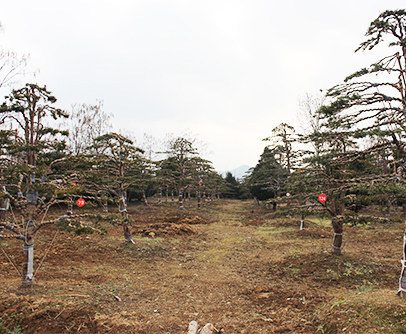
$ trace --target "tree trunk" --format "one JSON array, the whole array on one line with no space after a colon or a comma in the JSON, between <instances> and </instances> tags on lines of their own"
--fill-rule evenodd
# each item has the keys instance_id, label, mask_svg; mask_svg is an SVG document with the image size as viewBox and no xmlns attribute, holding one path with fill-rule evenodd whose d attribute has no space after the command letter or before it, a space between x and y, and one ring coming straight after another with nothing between
<instances>
[{"instance_id":1,"label":"tree trunk","mask_svg":"<svg viewBox=\"0 0 406 334\"><path fill-rule=\"evenodd\" d=\"M163 188L159 187L159 192L158 193L159 197L158 200L158 204L162 204L162 189Z\"/></svg>"},{"instance_id":2,"label":"tree trunk","mask_svg":"<svg viewBox=\"0 0 406 334\"><path fill-rule=\"evenodd\" d=\"M0 200L0 220L5 220L6 218L6 212L8 208L8 199L2 198Z\"/></svg>"},{"instance_id":3,"label":"tree trunk","mask_svg":"<svg viewBox=\"0 0 406 334\"><path fill-rule=\"evenodd\" d=\"M25 237L23 249L23 260L22 279L24 285L32 285L34 278L33 274L34 252L34 235L33 235L35 228L35 224L34 220L25 220Z\"/></svg>"},{"instance_id":4,"label":"tree trunk","mask_svg":"<svg viewBox=\"0 0 406 334\"><path fill-rule=\"evenodd\" d=\"M132 238L132 234L130 226L128 223L129 222L125 222L123 226L124 234L125 241L130 242L134 244L135 243Z\"/></svg>"},{"instance_id":5,"label":"tree trunk","mask_svg":"<svg viewBox=\"0 0 406 334\"><path fill-rule=\"evenodd\" d=\"M145 191L143 191L142 196L143 196L143 200L146 206L147 204L148 206L148 202L145 194Z\"/></svg>"},{"instance_id":6,"label":"tree trunk","mask_svg":"<svg viewBox=\"0 0 406 334\"><path fill-rule=\"evenodd\" d=\"M67 215L70 216L73 214L73 203L69 202L67 206Z\"/></svg>"},{"instance_id":7,"label":"tree trunk","mask_svg":"<svg viewBox=\"0 0 406 334\"><path fill-rule=\"evenodd\" d=\"M403 260L401 260L402 267L399 282L399 286L398 295L404 298L406 297L406 230L405 230L403 238Z\"/></svg>"},{"instance_id":8,"label":"tree trunk","mask_svg":"<svg viewBox=\"0 0 406 334\"><path fill-rule=\"evenodd\" d=\"M341 254L341 248L343 236L343 228L344 216L345 204L343 201L345 194L342 190L339 194L334 194L332 200L332 212L334 216L332 219L332 225L334 232L334 236L332 248L332 253L339 255Z\"/></svg>"},{"instance_id":9,"label":"tree trunk","mask_svg":"<svg viewBox=\"0 0 406 334\"><path fill-rule=\"evenodd\" d=\"M391 202L389 198L386 203L386 217L389 218L390 218Z\"/></svg>"},{"instance_id":10,"label":"tree trunk","mask_svg":"<svg viewBox=\"0 0 406 334\"><path fill-rule=\"evenodd\" d=\"M122 197L120 197L119 205L119 209L120 213L123 217L127 217L127 211L126 200L123 193L118 194Z\"/></svg>"},{"instance_id":11,"label":"tree trunk","mask_svg":"<svg viewBox=\"0 0 406 334\"><path fill-rule=\"evenodd\" d=\"M305 219L305 215L303 212L301 215L301 221L300 230L304 230L305 228L304 223Z\"/></svg>"},{"instance_id":12,"label":"tree trunk","mask_svg":"<svg viewBox=\"0 0 406 334\"><path fill-rule=\"evenodd\" d=\"M26 285L31 285L33 282L34 277L33 274L34 251L34 243L28 244L25 241L23 248L23 269L22 274L23 284Z\"/></svg>"},{"instance_id":13,"label":"tree trunk","mask_svg":"<svg viewBox=\"0 0 406 334\"><path fill-rule=\"evenodd\" d=\"M26 201L27 205L26 210L26 214L28 218L24 220L25 230L24 238L23 255L23 263L22 276L23 284L28 285L32 284L34 278L33 274L34 252L34 240L35 222L33 218L38 197L38 193L34 191L27 190L26 197ZM32 175L30 182L35 182L35 176Z\"/></svg>"},{"instance_id":14,"label":"tree trunk","mask_svg":"<svg viewBox=\"0 0 406 334\"><path fill-rule=\"evenodd\" d=\"M332 248L332 253L338 255L342 254L341 253L341 249L343 234L343 225L344 217L342 216L337 216L332 219L332 224L334 231L334 236Z\"/></svg>"},{"instance_id":15,"label":"tree trunk","mask_svg":"<svg viewBox=\"0 0 406 334\"><path fill-rule=\"evenodd\" d=\"M0 220L5 220L6 218L6 212L8 209L9 203L9 199L3 197L3 198L0 199ZM5 186L0 186L3 192L6 192L6 190Z\"/></svg>"},{"instance_id":16,"label":"tree trunk","mask_svg":"<svg viewBox=\"0 0 406 334\"><path fill-rule=\"evenodd\" d=\"M180 189L179 194L178 200L179 202L179 208L180 210L184 210L183 201L183 189Z\"/></svg>"},{"instance_id":17,"label":"tree trunk","mask_svg":"<svg viewBox=\"0 0 406 334\"><path fill-rule=\"evenodd\" d=\"M201 204L200 191L197 191L197 201L198 209L202 208L201 207Z\"/></svg>"},{"instance_id":18,"label":"tree trunk","mask_svg":"<svg viewBox=\"0 0 406 334\"><path fill-rule=\"evenodd\" d=\"M127 209L126 200L124 193L125 192L120 192L119 195L120 196L119 209L121 216L126 217L128 217ZM124 222L123 226L124 234L125 241L130 242L134 244L135 243L132 238L132 235L130 226L128 222Z\"/></svg>"}]
</instances>

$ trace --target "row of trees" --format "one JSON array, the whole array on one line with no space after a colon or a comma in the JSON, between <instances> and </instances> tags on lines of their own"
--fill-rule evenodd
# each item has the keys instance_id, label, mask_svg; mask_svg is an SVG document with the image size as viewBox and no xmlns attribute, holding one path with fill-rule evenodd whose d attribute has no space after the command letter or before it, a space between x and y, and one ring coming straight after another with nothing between
<instances>
[{"instance_id":1,"label":"row of trees","mask_svg":"<svg viewBox=\"0 0 406 334\"><path fill-rule=\"evenodd\" d=\"M332 250L333 254L340 254L344 221L349 220L347 212L357 212L362 208L373 203L385 205L389 208L391 203L406 203L406 189L404 180L406 131L406 10L397 10L382 12L378 18L371 23L366 34L367 39L359 45L356 51L372 50L385 42L389 44L388 55L374 63L348 76L343 83L330 88L322 99L308 99L302 106L309 124L303 134L299 134L290 126L284 123L273 129L271 137L263 139L272 142L264 151L258 164L247 181L253 193L260 199L281 198L276 201L287 202L286 210L304 213L310 208L320 204L331 215L334 234ZM406 273L403 265L400 286L400 293L406 292ZM327 202L318 204L318 195L322 193L327 194ZM293 143L308 145L303 149Z\"/></svg>"},{"instance_id":2,"label":"row of trees","mask_svg":"<svg viewBox=\"0 0 406 334\"><path fill-rule=\"evenodd\" d=\"M152 159L151 151L148 158L144 150L140 148L127 136L109 131L109 116L102 111L102 104L91 106L74 106L71 114L55 107L56 99L46 87L41 87L36 84L26 84L23 88L11 91L0 108L0 122L2 126L0 133L0 210L1 216L0 229L7 229L24 243L24 262L22 275L25 282L31 283L34 276L33 265L34 239L37 232L44 226L51 224L59 224L71 229L82 230L100 230L98 223L102 218L95 215L73 215L73 203L80 197L102 204L106 213L108 203L113 203L118 206L124 229L125 240L132 242L130 224L127 213L127 203L129 194L142 199L147 203L145 192L161 193L162 188L177 192L182 210L182 195L186 188L189 195L194 192L198 197L202 191L213 197L225 188L225 180L214 171L211 162L201 158L192 140L180 137L168 141L165 149L157 154L162 158ZM48 210L54 205L64 203L68 206L67 212L56 219L46 220ZM12 221L7 220L6 213L10 209ZM62 126L56 126L64 120ZM56 125L50 127L51 121Z\"/></svg>"},{"instance_id":3,"label":"row of trees","mask_svg":"<svg viewBox=\"0 0 406 334\"><path fill-rule=\"evenodd\" d=\"M83 226L84 216L74 216L71 207L76 198L85 196L105 205L108 201L117 204L123 220L126 240L132 241L126 206L130 194L146 200L145 192L161 194L163 189L177 192L181 210L185 192L194 191L198 197L201 190L211 194L222 193L231 198L246 198L252 194L260 200L285 201L288 209L305 214L308 209L315 206L319 193L326 193L328 200L322 206L331 215L335 235L332 250L336 254L340 253L346 209L355 211L371 203L386 203L394 200L405 201L403 170L405 161L406 69L406 10L385 11L371 24L366 34L368 38L357 50L371 50L382 43L384 38L389 39L389 46L396 49L394 53L347 77L343 83L328 90L326 96L320 100L308 99L303 105L309 124L305 132L299 135L291 125L283 123L273 129L271 135L263 140L269 142L257 165L243 182L228 174L224 179L214 171L210 161L203 159L195 147L193 140L180 137L169 140L159 152L151 142L142 149L128 136L110 131L109 118L102 110L102 102L93 106L75 105L70 115L65 111L54 107L56 99L46 87L30 84L12 92L0 108L1 191L0 212L4 213L10 200L13 208L20 208L22 218L0 225L16 234L23 241L26 258L23 276L28 281L32 280L33 239L36 232L47 223L63 223L68 219L70 227L98 229L97 220L90 220L89 225ZM68 203L70 207L67 214L48 222L43 219L50 206L60 202ZM71 120L60 127L47 126L49 117L56 122ZM297 147L297 143L308 146L304 150ZM43 215L41 223L36 222Z\"/></svg>"},{"instance_id":4,"label":"row of trees","mask_svg":"<svg viewBox=\"0 0 406 334\"><path fill-rule=\"evenodd\" d=\"M215 172L210 161L203 159L196 148L194 139L188 137L168 138L162 146L146 134L141 149L130 136L113 132L110 122L112 116L103 112L103 103L99 100L95 105L73 104L71 113L55 107L57 99L47 88L34 84L27 84L22 88L13 90L0 107L0 219L0 238L12 237L1 232L7 229L24 242L24 262L22 275L25 282L30 283L33 279L33 252L35 235L44 225L57 224L78 231L100 231L98 224L100 216L73 215L73 203L80 197L102 204L105 213L109 202L118 207L124 229L125 240L132 242L131 231L127 211L127 203L130 198L136 198L147 203L147 196L157 194L162 204L162 191L179 196L180 209L183 209L183 195L201 197L213 197L223 192L228 197L236 197L235 190L240 187L228 182ZM25 74L28 56L19 57L15 52L0 50L0 88L15 85L16 79ZM53 205L64 203L68 206L67 212L56 219L46 220L48 211Z\"/></svg>"}]
</instances>

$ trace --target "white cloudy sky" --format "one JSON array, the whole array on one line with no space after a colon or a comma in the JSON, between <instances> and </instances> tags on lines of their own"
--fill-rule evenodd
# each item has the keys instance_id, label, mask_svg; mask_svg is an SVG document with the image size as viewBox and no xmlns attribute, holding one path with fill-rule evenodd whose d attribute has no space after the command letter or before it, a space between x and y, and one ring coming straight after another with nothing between
<instances>
[{"instance_id":1,"label":"white cloudy sky","mask_svg":"<svg viewBox=\"0 0 406 334\"><path fill-rule=\"evenodd\" d=\"M180 134L188 129L208 144L210 153L206 156L218 170L233 169L243 164L255 166L266 143L262 142L279 123L284 122L297 127L298 100L307 93L314 94L341 82L346 76L378 59L388 51L386 47L372 51L354 53L355 48L365 39L364 35L370 23L384 10L406 8L405 0L289 0L285 1L245 0L117 0L113 1L93 0L48 1L15 0L0 2L0 20L4 28L0 35L0 44L3 48L30 55L30 69L39 69L39 76L22 78L21 85L28 81L47 86L58 99L58 107L70 110L73 103L95 104L97 100L104 100L104 111L114 114L113 123L115 130L124 129L132 132L141 142L144 132L162 140L166 133Z\"/></svg>"}]
</instances>

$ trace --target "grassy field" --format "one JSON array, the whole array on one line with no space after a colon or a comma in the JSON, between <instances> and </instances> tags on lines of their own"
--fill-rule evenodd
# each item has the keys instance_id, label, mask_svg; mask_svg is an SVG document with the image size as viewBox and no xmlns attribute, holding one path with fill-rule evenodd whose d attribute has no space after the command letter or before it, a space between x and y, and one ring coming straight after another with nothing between
<instances>
[{"instance_id":1,"label":"grassy field","mask_svg":"<svg viewBox=\"0 0 406 334\"><path fill-rule=\"evenodd\" d=\"M124 242L121 227L106 226L108 234L76 235L58 231L52 225L40 232L36 239L35 256L36 274L33 287L22 286L17 271L22 267L22 242L12 239L1 240L0 263L1 294L0 299L0 333L150 333L186 333L190 320L196 320L201 326L209 322L226 333L406 333L406 300L396 296L401 266L404 224L399 222L370 224L344 228L343 254L337 257L330 254L333 232L328 219L308 218L305 231L299 231L300 221L298 217L273 218L269 211L249 201L221 200L197 210L195 202L185 202L186 210L180 212L174 202L160 205L130 205L129 210L134 234L135 245ZM5 254L16 264L16 270ZM82 211L97 210L85 207Z\"/></svg>"}]
</instances>

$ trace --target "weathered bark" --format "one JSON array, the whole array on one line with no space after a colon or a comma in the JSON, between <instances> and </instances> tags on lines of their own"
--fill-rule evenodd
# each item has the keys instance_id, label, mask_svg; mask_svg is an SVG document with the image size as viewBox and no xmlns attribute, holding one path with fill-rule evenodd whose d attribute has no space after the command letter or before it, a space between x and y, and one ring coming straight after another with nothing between
<instances>
[{"instance_id":1,"label":"weathered bark","mask_svg":"<svg viewBox=\"0 0 406 334\"><path fill-rule=\"evenodd\" d=\"M329 212L333 215L332 222L332 226L334 231L334 235L332 249L332 254L341 255L341 248L343 237L343 228L344 216L345 204L343 201L345 194L342 190L339 194L335 194L332 199L332 206Z\"/></svg>"},{"instance_id":2,"label":"weathered bark","mask_svg":"<svg viewBox=\"0 0 406 334\"><path fill-rule=\"evenodd\" d=\"M341 249L343 234L343 225L344 217L342 216L337 216L332 219L332 226L334 230L334 235L332 249L332 253L335 254L340 255L341 253Z\"/></svg>"},{"instance_id":3,"label":"weathered bark","mask_svg":"<svg viewBox=\"0 0 406 334\"><path fill-rule=\"evenodd\" d=\"M203 192L203 206L207 205L206 204L206 194L204 190Z\"/></svg>"}]
</instances>

